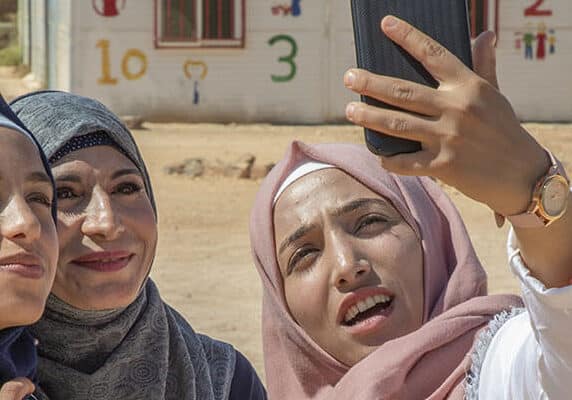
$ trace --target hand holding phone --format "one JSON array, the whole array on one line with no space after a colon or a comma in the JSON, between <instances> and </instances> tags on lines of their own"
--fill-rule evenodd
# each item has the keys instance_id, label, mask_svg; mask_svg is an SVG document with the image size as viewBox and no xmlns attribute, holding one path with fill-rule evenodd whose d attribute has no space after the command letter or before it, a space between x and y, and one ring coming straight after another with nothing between
<instances>
[{"instance_id":1,"label":"hand holding phone","mask_svg":"<svg viewBox=\"0 0 572 400\"><path fill-rule=\"evenodd\" d=\"M385 15L394 15L408 22L434 39L450 51L468 66L472 67L469 24L466 0L351 0L351 6L358 67L379 75L391 76L426 85L435 88L439 86L437 82L421 63L387 37L380 28L380 23ZM377 155L390 156L395 154L416 152L421 149L419 142L393 137L365 128L365 138L368 148ZM362 96L362 101L373 106L395 109L397 108L371 97Z\"/></svg>"}]
</instances>

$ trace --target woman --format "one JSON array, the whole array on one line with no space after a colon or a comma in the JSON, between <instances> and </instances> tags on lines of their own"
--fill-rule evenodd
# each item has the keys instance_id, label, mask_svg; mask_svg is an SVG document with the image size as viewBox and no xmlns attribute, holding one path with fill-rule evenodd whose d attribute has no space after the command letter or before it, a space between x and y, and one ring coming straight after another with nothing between
<instances>
[{"instance_id":1,"label":"woman","mask_svg":"<svg viewBox=\"0 0 572 400\"><path fill-rule=\"evenodd\" d=\"M0 308L0 386L4 386L0 392L0 398L9 394L21 397L25 394L33 392L34 388L30 381L21 378L26 377L35 381L37 359L34 339L24 327L37 321L42 313L55 275L57 255L57 235L55 227L55 208L53 180L46 160L36 141L14 114L0 95L0 148L2 153L0 159L0 291L1 295Z\"/></svg>"},{"instance_id":2,"label":"woman","mask_svg":"<svg viewBox=\"0 0 572 400\"><path fill-rule=\"evenodd\" d=\"M396 43L418 58L442 85L437 90L353 69L346 76L346 85L358 93L373 96L405 111L384 110L353 102L346 111L351 122L393 135L421 141L423 151L382 159L383 164L362 145L308 145L295 142L287 154L264 181L256 200L251 221L251 240L256 264L263 282L263 334L267 383L271 398L290 399L507 399L568 398L572 360L569 314L572 310L572 251L566 241L572 233L572 220L565 207L570 201L569 184L557 162L521 128L508 102L491 86L471 72L441 46L401 20L385 18L381 27ZM476 256L457 211L438 186L430 179L395 175L387 170L410 175L434 175L510 219L515 229L509 241L510 265L522 284L526 312L518 298L511 296L486 296L486 276ZM551 175L564 181L564 194L553 191L543 205L561 209L533 228L528 215L520 215L535 194ZM476 70L494 84L494 54L490 33L477 40L475 58Z\"/></svg>"},{"instance_id":3,"label":"woman","mask_svg":"<svg viewBox=\"0 0 572 400\"><path fill-rule=\"evenodd\" d=\"M125 399L206 399L265 398L264 390L255 372L246 359L229 345L195 333L191 327L178 313L163 302L155 285L148 277L155 253L157 238L157 223L154 200L147 170L130 133L118 118L97 101L68 93L48 91L28 95L14 101L11 106L34 133L49 159L55 179L57 192L60 253L55 281L44 316L33 328L33 332L39 339L39 375L42 389L52 399L120 398Z\"/></svg>"}]
</instances>

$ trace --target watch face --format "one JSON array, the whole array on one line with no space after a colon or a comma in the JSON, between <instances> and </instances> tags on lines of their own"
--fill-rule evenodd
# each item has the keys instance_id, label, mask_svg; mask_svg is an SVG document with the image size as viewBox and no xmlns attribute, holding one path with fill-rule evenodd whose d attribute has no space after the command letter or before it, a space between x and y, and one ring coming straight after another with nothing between
<instances>
[{"instance_id":1,"label":"watch face","mask_svg":"<svg viewBox=\"0 0 572 400\"><path fill-rule=\"evenodd\" d=\"M542 208L549 217L559 217L566 209L568 201L568 194L570 189L565 179L558 175L555 175L545 182L541 199Z\"/></svg>"}]
</instances>

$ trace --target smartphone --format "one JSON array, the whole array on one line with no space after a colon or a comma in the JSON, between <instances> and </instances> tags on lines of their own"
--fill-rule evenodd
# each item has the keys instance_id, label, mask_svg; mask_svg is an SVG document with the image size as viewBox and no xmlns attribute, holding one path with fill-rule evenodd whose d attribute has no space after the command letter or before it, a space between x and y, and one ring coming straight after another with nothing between
<instances>
[{"instance_id":1,"label":"smartphone","mask_svg":"<svg viewBox=\"0 0 572 400\"><path fill-rule=\"evenodd\" d=\"M469 15L467 0L351 0L351 6L357 63L358 67L380 75L392 76L437 88L438 84L422 65L404 50L388 38L382 31L380 25L382 18L387 15L394 15L408 22L437 41L458 57L464 63L472 69ZM419 142L390 136L365 128L365 139L367 147L376 155L389 156L401 153L411 153L422 149ZM366 96L362 96L362 101L370 105L392 109L397 108Z\"/></svg>"}]
</instances>

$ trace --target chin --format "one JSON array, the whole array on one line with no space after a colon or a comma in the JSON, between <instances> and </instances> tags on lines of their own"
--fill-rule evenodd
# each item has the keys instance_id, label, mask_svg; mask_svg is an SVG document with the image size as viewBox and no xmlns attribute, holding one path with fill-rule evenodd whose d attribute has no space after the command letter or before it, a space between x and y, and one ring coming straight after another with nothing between
<instances>
[{"instance_id":1,"label":"chin","mask_svg":"<svg viewBox=\"0 0 572 400\"><path fill-rule=\"evenodd\" d=\"M78 309L86 311L98 311L124 308L131 304L136 298L139 293L139 286L131 284L122 284L113 282L112 284L107 283L88 287L84 286L71 293L67 291L54 288L53 293L63 301Z\"/></svg>"},{"instance_id":2,"label":"chin","mask_svg":"<svg viewBox=\"0 0 572 400\"><path fill-rule=\"evenodd\" d=\"M7 319L2 319L0 322L0 329L12 327L25 326L30 325L38 321L42 316L45 306L45 297L38 298L36 295L30 295L23 298L19 298L10 302L0 309L0 315L8 317Z\"/></svg>"}]
</instances>

